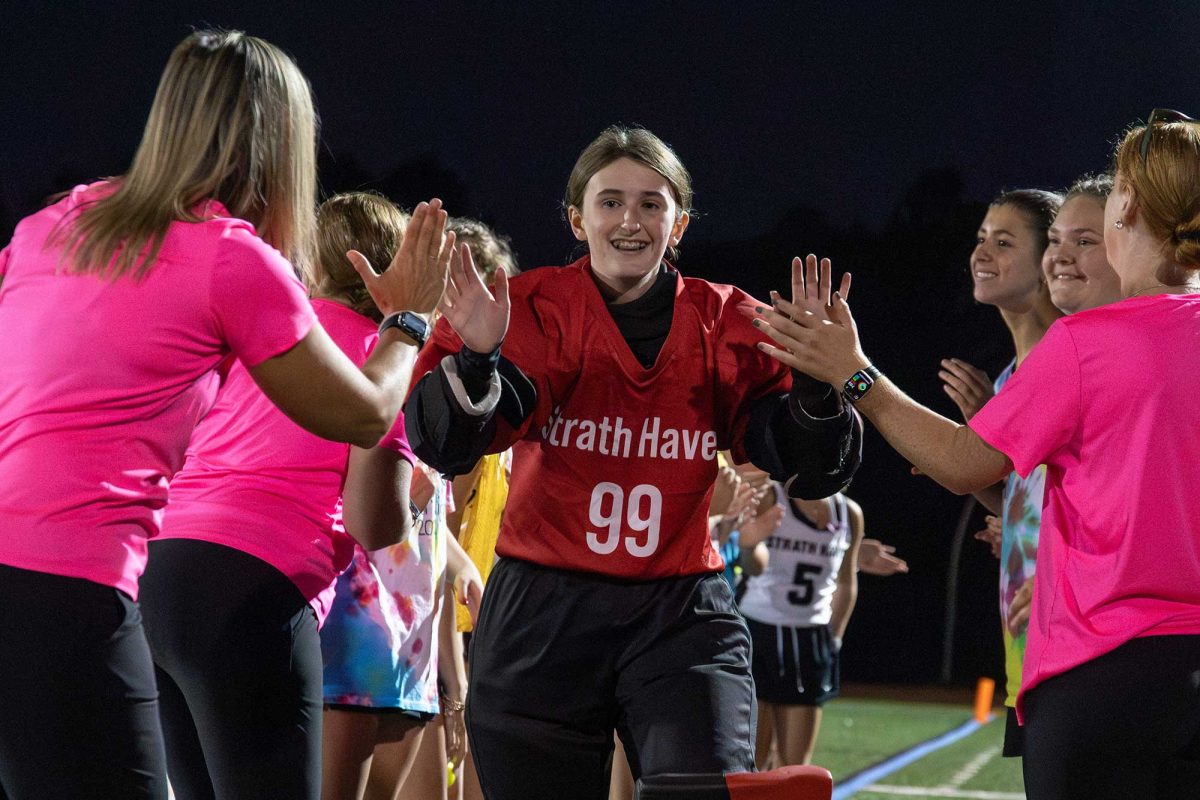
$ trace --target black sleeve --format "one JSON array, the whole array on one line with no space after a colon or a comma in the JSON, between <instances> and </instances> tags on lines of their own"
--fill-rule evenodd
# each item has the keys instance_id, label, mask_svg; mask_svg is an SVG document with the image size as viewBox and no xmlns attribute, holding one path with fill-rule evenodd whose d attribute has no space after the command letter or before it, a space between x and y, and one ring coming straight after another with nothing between
<instances>
[{"instance_id":1,"label":"black sleeve","mask_svg":"<svg viewBox=\"0 0 1200 800\"><path fill-rule=\"evenodd\" d=\"M404 407L406 433L410 446L417 457L443 474L451 477L469 472L493 442L497 431L497 412L514 429L519 428L532 413L537 397L536 388L516 366L499 355L499 350L482 355L463 347L457 354L445 357L438 366L422 377L411 393Z\"/></svg>"},{"instance_id":2,"label":"black sleeve","mask_svg":"<svg viewBox=\"0 0 1200 800\"><path fill-rule=\"evenodd\" d=\"M783 484L789 496L805 499L818 499L837 493L848 485L861 461L862 427L856 413L827 385L799 373L793 373L792 392L768 395L752 404L743 444L744 450L751 462Z\"/></svg>"}]
</instances>

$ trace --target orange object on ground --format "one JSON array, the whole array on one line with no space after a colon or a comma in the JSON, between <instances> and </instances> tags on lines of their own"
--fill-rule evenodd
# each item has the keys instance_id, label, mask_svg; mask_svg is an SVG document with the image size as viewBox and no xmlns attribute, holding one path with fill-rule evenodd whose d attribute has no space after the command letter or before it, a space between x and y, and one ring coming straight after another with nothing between
<instances>
[{"instance_id":1,"label":"orange object on ground","mask_svg":"<svg viewBox=\"0 0 1200 800\"><path fill-rule=\"evenodd\" d=\"M974 708L974 718L977 723L984 724L990 719L995 689L995 683L993 679L984 677L979 679L977 683Z\"/></svg>"}]
</instances>

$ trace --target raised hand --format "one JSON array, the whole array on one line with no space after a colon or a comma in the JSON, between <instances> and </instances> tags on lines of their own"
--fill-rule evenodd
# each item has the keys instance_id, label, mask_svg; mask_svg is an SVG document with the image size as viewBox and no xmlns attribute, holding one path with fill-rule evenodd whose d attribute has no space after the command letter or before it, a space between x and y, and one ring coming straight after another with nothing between
<instances>
[{"instance_id":1,"label":"raised hand","mask_svg":"<svg viewBox=\"0 0 1200 800\"><path fill-rule=\"evenodd\" d=\"M502 269L495 272L494 295L488 289L475 268L469 247L464 244L455 249L449 260L449 278L440 308L443 315L469 349L479 353L488 353L500 345L507 331L510 314L510 305L506 275Z\"/></svg>"},{"instance_id":2,"label":"raised hand","mask_svg":"<svg viewBox=\"0 0 1200 800\"><path fill-rule=\"evenodd\" d=\"M739 527L740 535L739 546L744 550L752 549L759 543L766 540L781 524L784 511L782 505L774 504L764 511L754 514L742 522Z\"/></svg>"},{"instance_id":3,"label":"raised hand","mask_svg":"<svg viewBox=\"0 0 1200 800\"><path fill-rule=\"evenodd\" d=\"M858 567L861 572L878 576L888 576L900 573L908 573L909 569L906 561L893 555L896 547L885 544L876 539L864 538L860 543L858 558Z\"/></svg>"},{"instance_id":4,"label":"raised hand","mask_svg":"<svg viewBox=\"0 0 1200 800\"><path fill-rule=\"evenodd\" d=\"M985 520L987 527L983 530L979 531L974 534L975 539L988 544L994 557L999 559L1001 555L1002 531L1002 523L1001 518L993 515L986 515Z\"/></svg>"},{"instance_id":5,"label":"raised hand","mask_svg":"<svg viewBox=\"0 0 1200 800\"><path fill-rule=\"evenodd\" d=\"M861 350L856 326L847 303L838 290L826 306L821 299L821 293L828 290L828 261L821 266L827 280L806 281L806 287L816 286L812 293L805 287L804 304L789 303L776 295L772 309L746 302L739 306L739 311L749 317L754 325L766 334L776 344L758 343L759 349L784 364L830 384L839 391L847 379L870 363ZM809 257L809 278L816 275L815 257ZM842 286L848 289L851 279L848 273L842 280Z\"/></svg>"},{"instance_id":6,"label":"raised hand","mask_svg":"<svg viewBox=\"0 0 1200 800\"><path fill-rule=\"evenodd\" d=\"M1030 617L1035 580L1031 577L1025 581L1015 594L1007 610L1007 625L1010 632L1013 636L1018 636L1028 625Z\"/></svg>"},{"instance_id":7,"label":"raised hand","mask_svg":"<svg viewBox=\"0 0 1200 800\"><path fill-rule=\"evenodd\" d=\"M959 409L965 421L969 421L994 394L993 384L985 372L960 359L952 358L941 360L942 369L937 373L943 382L943 388Z\"/></svg>"},{"instance_id":8,"label":"raised hand","mask_svg":"<svg viewBox=\"0 0 1200 800\"><path fill-rule=\"evenodd\" d=\"M376 305L385 316L399 310L408 310L418 313L427 313L436 307L445 287L449 262L454 246L455 233L445 231L447 216L440 200L435 198L427 203L420 203L414 211L406 228L402 243L388 268L381 274L377 273L364 255L352 249L345 255L359 274Z\"/></svg>"},{"instance_id":9,"label":"raised hand","mask_svg":"<svg viewBox=\"0 0 1200 800\"><path fill-rule=\"evenodd\" d=\"M833 298L831 261L827 258L818 260L816 255L810 254L804 259L794 257L791 264L791 273L792 303L803 308L808 312L822 319L828 319L828 310ZM843 299L848 298L851 284L851 273L845 273L842 277L839 292ZM780 297L777 292L771 292L773 303Z\"/></svg>"}]
</instances>

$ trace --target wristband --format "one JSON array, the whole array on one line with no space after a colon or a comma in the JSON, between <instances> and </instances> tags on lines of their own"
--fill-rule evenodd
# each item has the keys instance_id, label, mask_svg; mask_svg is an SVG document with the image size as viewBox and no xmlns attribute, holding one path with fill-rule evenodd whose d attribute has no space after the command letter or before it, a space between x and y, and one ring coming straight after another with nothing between
<instances>
[{"instance_id":1,"label":"wristband","mask_svg":"<svg viewBox=\"0 0 1200 800\"><path fill-rule=\"evenodd\" d=\"M862 399L874 384L875 380L883 375L874 365L869 365L863 369L855 372L843 385L842 394L845 399L852 403Z\"/></svg>"},{"instance_id":2,"label":"wristband","mask_svg":"<svg viewBox=\"0 0 1200 800\"><path fill-rule=\"evenodd\" d=\"M418 315L410 311L405 310L391 313L383 320L377 332L381 335L390 328L397 328L414 342L418 348L423 347L427 339L429 331L429 324Z\"/></svg>"}]
</instances>

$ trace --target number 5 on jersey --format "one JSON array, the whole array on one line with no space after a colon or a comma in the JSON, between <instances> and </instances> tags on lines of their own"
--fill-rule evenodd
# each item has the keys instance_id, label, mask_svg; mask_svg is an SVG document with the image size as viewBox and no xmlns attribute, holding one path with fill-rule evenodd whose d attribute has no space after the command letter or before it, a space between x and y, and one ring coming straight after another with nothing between
<instances>
[{"instance_id":1,"label":"number 5 on jersey","mask_svg":"<svg viewBox=\"0 0 1200 800\"><path fill-rule=\"evenodd\" d=\"M622 528L626 527L632 531L645 533L645 541L641 542L637 536L624 536L624 546L631 555L642 558L652 555L656 550L659 542L662 505L661 493L655 486L647 484L636 485L630 492L626 504L623 489L612 482L601 482L595 486L590 498L589 511L590 526L607 530L605 535L588 529L586 538L589 549L601 555L612 555L622 542Z\"/></svg>"}]
</instances>

